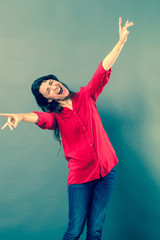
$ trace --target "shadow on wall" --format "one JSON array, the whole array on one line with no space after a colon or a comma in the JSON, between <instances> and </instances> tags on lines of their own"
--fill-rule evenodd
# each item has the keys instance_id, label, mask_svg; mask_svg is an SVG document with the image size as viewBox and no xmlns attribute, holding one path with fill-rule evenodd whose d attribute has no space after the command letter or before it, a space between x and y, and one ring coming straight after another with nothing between
<instances>
[{"instance_id":1,"label":"shadow on wall","mask_svg":"<svg viewBox=\"0 0 160 240\"><path fill-rule=\"evenodd\" d=\"M145 108L145 104L140 100L135 109L134 114L115 114L108 109L104 112L100 108L99 112L105 129L117 154L120 163L117 166L117 179L116 186L111 199L103 229L103 240L109 239L112 240L159 240L159 225L160 209L159 205L160 201L160 193L158 187L147 166L145 158L151 149L145 149L143 141L144 137L150 137L148 136L144 136L143 130L144 120L147 121L147 112ZM45 240L43 239L49 240L53 239L57 240L61 240L67 225L66 219L62 218L62 222L59 223L59 230L56 226L57 216L49 214L48 219L45 213L45 215L47 220L43 219L42 229L37 231L31 231L26 224L26 220L17 226L0 230L0 239L11 240ZM59 209L61 198L49 211L55 212L55 208ZM59 196L65 199L66 195L62 192ZM80 239L84 240L86 235L86 230ZM29 213L28 221L34 221L29 217L33 217ZM42 200L42 205L37 203L38 206L42 206L46 202ZM48 196L54 197L48 191ZM52 183L49 186L52 192ZM53 223L53 227L47 227L52 225L51 220ZM36 196L44 198L42 197L44 196L38 195ZM35 209L33 215L35 215L36 211ZM66 226L61 227L61 224ZM44 207L43 211L46 211Z\"/></svg>"},{"instance_id":2,"label":"shadow on wall","mask_svg":"<svg viewBox=\"0 0 160 240\"><path fill-rule=\"evenodd\" d=\"M160 209L159 205L160 201L160 191L149 171L145 164L145 154L141 151L141 147L146 148L143 146L143 140L142 131L144 119L147 113L141 101L137 108L136 116L122 115L121 117L111 114L109 114L99 111L104 127L116 152L119 162L117 166L117 181L111 202L111 221L106 216L106 220L103 233L104 239L107 239L109 235L111 240L115 240L119 239L128 240L144 240L149 239L156 240L160 239L159 230ZM145 149L146 153L152 150L150 149Z\"/></svg>"}]
</instances>

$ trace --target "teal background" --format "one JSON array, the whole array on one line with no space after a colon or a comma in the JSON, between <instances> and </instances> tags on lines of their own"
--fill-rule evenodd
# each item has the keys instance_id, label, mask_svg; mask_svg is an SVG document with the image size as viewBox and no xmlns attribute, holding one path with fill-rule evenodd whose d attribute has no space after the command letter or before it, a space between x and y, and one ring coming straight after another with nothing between
<instances>
[{"instance_id":1,"label":"teal background","mask_svg":"<svg viewBox=\"0 0 160 240\"><path fill-rule=\"evenodd\" d=\"M113 68L110 81L99 98L97 105L105 128L119 159L117 167L117 183L111 199L103 229L103 239L118 240L158 240L160 236L159 232L160 212L160 179L159 175L160 163L159 159L160 153L160 126L159 95L160 83L159 79L160 1L114 0L110 1L104 0L64 0L60 1L50 0L0 0L0 113L13 113L30 112L34 110L40 111L31 93L30 88L33 81L40 76L51 73L55 74L59 79L63 81L74 91L79 91L80 86L85 86L91 78L101 60L110 52L118 40L118 17L122 17L123 25L127 19L134 21L135 26L131 27L128 39ZM0 132L0 240L42 240L61 239L67 226L68 209L67 188L66 184L68 171L67 164L62 150L57 158L59 144L53 140L52 131L42 130L33 124L21 122L15 131L11 132L9 128ZM1 116L0 121L1 127L5 124L6 118ZM80 239L85 240L85 230Z\"/></svg>"}]
</instances>

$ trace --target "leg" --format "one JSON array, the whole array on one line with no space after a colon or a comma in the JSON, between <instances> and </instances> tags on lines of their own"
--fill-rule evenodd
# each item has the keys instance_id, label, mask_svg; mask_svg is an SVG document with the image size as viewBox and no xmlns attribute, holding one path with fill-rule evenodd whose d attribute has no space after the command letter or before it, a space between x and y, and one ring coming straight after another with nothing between
<instances>
[{"instance_id":1,"label":"leg","mask_svg":"<svg viewBox=\"0 0 160 240\"><path fill-rule=\"evenodd\" d=\"M105 177L98 180L94 188L93 197L91 206L87 222L87 240L100 240L102 235L102 226L104 222L105 219L106 209L109 201L115 184L116 174L116 170L117 169L113 168L110 173L105 176Z\"/></svg>"},{"instance_id":2,"label":"leg","mask_svg":"<svg viewBox=\"0 0 160 240\"><path fill-rule=\"evenodd\" d=\"M68 186L69 207L69 221L67 230L64 235L63 238L63 240L75 240L79 239L80 236L83 231L87 216L91 200L91 194L93 186L93 182L87 182L89 183L77 184L73 184Z\"/></svg>"}]
</instances>

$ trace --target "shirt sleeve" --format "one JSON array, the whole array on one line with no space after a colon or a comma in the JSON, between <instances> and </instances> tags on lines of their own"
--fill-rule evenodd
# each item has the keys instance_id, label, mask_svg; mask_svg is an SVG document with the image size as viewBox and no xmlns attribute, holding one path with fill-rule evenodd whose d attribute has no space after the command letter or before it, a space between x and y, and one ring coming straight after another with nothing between
<instances>
[{"instance_id":1,"label":"shirt sleeve","mask_svg":"<svg viewBox=\"0 0 160 240\"><path fill-rule=\"evenodd\" d=\"M99 95L102 91L104 87L108 82L110 78L111 72L111 68L107 71L103 68L102 63L103 62L101 62L98 67L92 78L86 87L84 87L84 90L87 91L88 94L96 101Z\"/></svg>"},{"instance_id":2,"label":"shirt sleeve","mask_svg":"<svg viewBox=\"0 0 160 240\"><path fill-rule=\"evenodd\" d=\"M43 129L47 129L52 130L57 128L57 124L56 120L55 115L54 113L40 112L36 111L32 111L32 112L37 114L39 119L40 120L36 123L35 124L41 128Z\"/></svg>"}]
</instances>

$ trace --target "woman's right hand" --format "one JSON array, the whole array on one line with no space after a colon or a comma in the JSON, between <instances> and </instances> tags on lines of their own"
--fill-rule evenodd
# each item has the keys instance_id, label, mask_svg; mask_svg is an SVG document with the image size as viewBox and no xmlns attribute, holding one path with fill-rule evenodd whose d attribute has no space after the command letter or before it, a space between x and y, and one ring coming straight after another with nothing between
<instances>
[{"instance_id":1,"label":"woman's right hand","mask_svg":"<svg viewBox=\"0 0 160 240\"><path fill-rule=\"evenodd\" d=\"M12 132L14 126L14 128L16 128L18 124L22 119L22 118L21 114L6 114L2 113L1 115L0 113L0 116L4 116L8 117L8 120L2 128L1 127L2 130L8 126Z\"/></svg>"}]
</instances>

